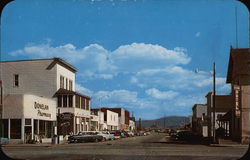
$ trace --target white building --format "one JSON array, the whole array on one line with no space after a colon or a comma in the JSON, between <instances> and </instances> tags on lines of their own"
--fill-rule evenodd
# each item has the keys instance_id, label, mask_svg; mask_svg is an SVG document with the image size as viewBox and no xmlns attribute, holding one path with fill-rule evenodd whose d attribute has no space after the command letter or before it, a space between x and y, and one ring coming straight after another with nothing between
<instances>
[{"instance_id":1,"label":"white building","mask_svg":"<svg viewBox=\"0 0 250 160\"><path fill-rule=\"evenodd\" d=\"M135 121L132 119L130 119L129 122L129 130L131 131L135 131L136 130Z\"/></svg>"},{"instance_id":2,"label":"white building","mask_svg":"<svg viewBox=\"0 0 250 160\"><path fill-rule=\"evenodd\" d=\"M12 141L24 142L28 139L34 139L36 134L43 138L43 142L47 141L51 141L51 137L59 131L69 134L64 130L76 132L82 129L88 129L90 114L90 98L75 92L75 75L76 69L66 62L58 58L51 59L24 60L16 61L6 61L1 63L2 74L0 78L3 84L3 106L1 111L2 115L2 123L3 137L9 138ZM57 112L62 113L59 115L61 122L58 129L56 124L57 116ZM72 123L74 125L68 125L67 121Z\"/></svg>"},{"instance_id":3,"label":"white building","mask_svg":"<svg viewBox=\"0 0 250 160\"><path fill-rule=\"evenodd\" d=\"M192 109L193 113L192 120L192 128L193 132L195 132L203 136L204 137L208 137L208 126L206 118L207 116L207 105L205 104L195 104Z\"/></svg>"},{"instance_id":4,"label":"white building","mask_svg":"<svg viewBox=\"0 0 250 160\"><path fill-rule=\"evenodd\" d=\"M104 127L106 122L107 128L107 130L118 130L119 128L118 129L119 125L119 118L118 113L117 113L113 111L109 110L109 108L100 108L101 111L104 112Z\"/></svg>"}]
</instances>

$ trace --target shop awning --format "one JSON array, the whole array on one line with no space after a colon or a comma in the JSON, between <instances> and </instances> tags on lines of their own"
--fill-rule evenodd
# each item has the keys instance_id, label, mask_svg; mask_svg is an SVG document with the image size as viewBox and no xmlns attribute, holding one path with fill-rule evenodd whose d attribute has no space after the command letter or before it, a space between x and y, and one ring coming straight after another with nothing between
<instances>
[{"instance_id":1,"label":"shop awning","mask_svg":"<svg viewBox=\"0 0 250 160\"><path fill-rule=\"evenodd\" d=\"M87 96L77 92L68 90L61 88L54 94L54 96L63 95L77 95L88 99L92 99L91 98Z\"/></svg>"},{"instance_id":2,"label":"shop awning","mask_svg":"<svg viewBox=\"0 0 250 160\"><path fill-rule=\"evenodd\" d=\"M232 110L229 110L229 111L218 119L220 121L230 121L232 118Z\"/></svg>"}]
</instances>

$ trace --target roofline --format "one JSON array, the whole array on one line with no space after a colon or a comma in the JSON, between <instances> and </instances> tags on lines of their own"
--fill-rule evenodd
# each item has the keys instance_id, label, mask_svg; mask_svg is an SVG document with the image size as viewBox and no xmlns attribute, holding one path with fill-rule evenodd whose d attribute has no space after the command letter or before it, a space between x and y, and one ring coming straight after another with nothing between
<instances>
[{"instance_id":1,"label":"roofline","mask_svg":"<svg viewBox=\"0 0 250 160\"><path fill-rule=\"evenodd\" d=\"M55 58L45 58L43 59L29 59L17 60L7 61L9 60L5 61L0 61L0 63L12 62L16 62L29 61L34 61L47 60L52 60Z\"/></svg>"},{"instance_id":2,"label":"roofline","mask_svg":"<svg viewBox=\"0 0 250 160\"><path fill-rule=\"evenodd\" d=\"M49 69L53 68L56 63L60 64L61 65L66 68L75 73L76 71L77 73L77 69L73 66L67 62L60 58L56 57L52 58L38 59L27 59L21 60L5 61L0 61L0 63L5 63L14 62L18 62L33 61L40 61L49 60L53 60L53 62L49 65L47 69Z\"/></svg>"}]
</instances>

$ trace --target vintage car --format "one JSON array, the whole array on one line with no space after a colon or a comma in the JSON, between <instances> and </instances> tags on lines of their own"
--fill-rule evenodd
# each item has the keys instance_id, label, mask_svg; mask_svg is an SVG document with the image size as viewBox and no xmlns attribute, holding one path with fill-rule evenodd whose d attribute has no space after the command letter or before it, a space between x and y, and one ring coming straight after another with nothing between
<instances>
[{"instance_id":1,"label":"vintage car","mask_svg":"<svg viewBox=\"0 0 250 160\"><path fill-rule=\"evenodd\" d=\"M109 134L111 133L108 131L99 131L98 135L100 135L104 137L106 141L107 140L114 140L115 138L113 134Z\"/></svg>"},{"instance_id":2,"label":"vintage car","mask_svg":"<svg viewBox=\"0 0 250 160\"><path fill-rule=\"evenodd\" d=\"M98 136L98 132L90 132L86 131L88 132L80 132L76 135L70 136L68 138L69 143L73 143L88 142L97 142L102 141L104 140L103 136L99 135Z\"/></svg>"}]
</instances>

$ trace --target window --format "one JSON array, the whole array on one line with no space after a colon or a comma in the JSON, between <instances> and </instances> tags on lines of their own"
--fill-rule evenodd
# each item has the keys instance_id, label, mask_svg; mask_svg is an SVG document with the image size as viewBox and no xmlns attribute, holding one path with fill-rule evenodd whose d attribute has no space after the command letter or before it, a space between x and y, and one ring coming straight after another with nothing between
<instances>
[{"instance_id":1,"label":"window","mask_svg":"<svg viewBox=\"0 0 250 160\"><path fill-rule=\"evenodd\" d=\"M66 88L64 88L68 90L68 79L66 77Z\"/></svg>"},{"instance_id":2,"label":"window","mask_svg":"<svg viewBox=\"0 0 250 160\"><path fill-rule=\"evenodd\" d=\"M85 98L81 97L81 108L84 109L85 109Z\"/></svg>"},{"instance_id":3,"label":"window","mask_svg":"<svg viewBox=\"0 0 250 160\"><path fill-rule=\"evenodd\" d=\"M64 77L62 76L60 76L60 88L64 88Z\"/></svg>"},{"instance_id":4,"label":"window","mask_svg":"<svg viewBox=\"0 0 250 160\"><path fill-rule=\"evenodd\" d=\"M25 125L31 125L31 119L25 119Z\"/></svg>"},{"instance_id":5,"label":"window","mask_svg":"<svg viewBox=\"0 0 250 160\"><path fill-rule=\"evenodd\" d=\"M90 100L86 99L86 110L89 110L89 101Z\"/></svg>"},{"instance_id":6,"label":"window","mask_svg":"<svg viewBox=\"0 0 250 160\"><path fill-rule=\"evenodd\" d=\"M58 102L58 107L62 107L62 96L60 94L57 98Z\"/></svg>"},{"instance_id":7,"label":"window","mask_svg":"<svg viewBox=\"0 0 250 160\"><path fill-rule=\"evenodd\" d=\"M72 87L73 83L72 80L69 80L69 90L72 91L73 85Z\"/></svg>"},{"instance_id":8,"label":"window","mask_svg":"<svg viewBox=\"0 0 250 160\"><path fill-rule=\"evenodd\" d=\"M14 74L14 87L18 87L19 85L19 75L18 74Z\"/></svg>"},{"instance_id":9,"label":"window","mask_svg":"<svg viewBox=\"0 0 250 160\"><path fill-rule=\"evenodd\" d=\"M67 99L68 101L67 96L68 95L63 95L63 107L67 107L68 105L67 104Z\"/></svg>"},{"instance_id":10,"label":"window","mask_svg":"<svg viewBox=\"0 0 250 160\"><path fill-rule=\"evenodd\" d=\"M73 96L71 95L68 96L69 100L69 107L73 107Z\"/></svg>"},{"instance_id":11,"label":"window","mask_svg":"<svg viewBox=\"0 0 250 160\"><path fill-rule=\"evenodd\" d=\"M77 94L75 97L75 100L76 104L75 104L77 108L80 108L80 98Z\"/></svg>"},{"instance_id":12,"label":"window","mask_svg":"<svg viewBox=\"0 0 250 160\"><path fill-rule=\"evenodd\" d=\"M21 119L11 119L10 122L10 138L13 139L21 139Z\"/></svg>"}]
</instances>

